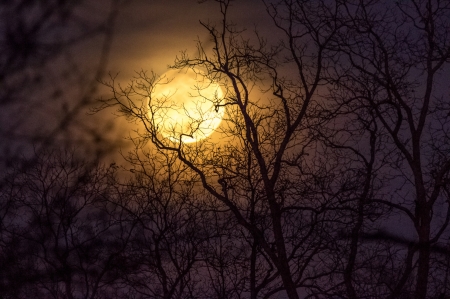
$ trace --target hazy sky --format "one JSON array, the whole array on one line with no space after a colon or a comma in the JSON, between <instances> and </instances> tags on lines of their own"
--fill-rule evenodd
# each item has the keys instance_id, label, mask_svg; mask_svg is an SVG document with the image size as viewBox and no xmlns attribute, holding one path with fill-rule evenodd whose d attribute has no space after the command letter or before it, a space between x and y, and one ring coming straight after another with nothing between
<instances>
[{"instance_id":1,"label":"hazy sky","mask_svg":"<svg viewBox=\"0 0 450 299\"><path fill-rule=\"evenodd\" d=\"M198 21L220 24L221 19L220 6L213 0L198 4L198 0L133 0L123 6L119 13L114 32L114 36L107 71L114 75L118 74L116 79L123 87L130 82L137 71L144 70L149 72L153 71L160 75L167 71L167 67L172 64L181 51L185 51L190 55L195 55L197 39L205 44L207 49L213 48L213 44L209 42L208 32ZM250 35L257 27L261 34L272 38L276 38L275 34L270 31L273 26L269 19L262 2L253 0L238 0L229 8L229 20L236 24L239 28L245 28ZM116 118L113 114L113 109L108 109L97 115L102 122L107 121L113 123L116 129L109 133L111 139L115 133L124 137L140 126L136 124L130 124L123 117ZM100 87L104 96L111 96L108 89Z\"/></svg>"},{"instance_id":2,"label":"hazy sky","mask_svg":"<svg viewBox=\"0 0 450 299\"><path fill-rule=\"evenodd\" d=\"M153 70L159 73L165 70L168 64L172 63L180 51L186 50L190 54L194 54L197 38L203 42L208 42L208 35L205 29L200 25L199 20L206 22L219 22L221 16L218 4L211 0L201 4L196 0L155 0L151 1L135 0L129 3L121 10L117 23L115 39L113 44L111 60L111 69L125 75L129 75L133 71L142 69L147 70ZM254 25L261 27L267 17L262 2L251 0L239 0L230 7L230 19L238 25L253 31Z\"/></svg>"}]
</instances>

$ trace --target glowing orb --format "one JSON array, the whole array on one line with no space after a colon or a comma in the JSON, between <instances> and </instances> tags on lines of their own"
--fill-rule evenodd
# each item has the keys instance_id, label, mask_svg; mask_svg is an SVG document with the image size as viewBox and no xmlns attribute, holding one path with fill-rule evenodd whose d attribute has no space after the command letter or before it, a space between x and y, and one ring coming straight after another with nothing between
<instances>
[{"instance_id":1,"label":"glowing orb","mask_svg":"<svg viewBox=\"0 0 450 299\"><path fill-rule=\"evenodd\" d=\"M224 108L219 106L223 98L223 93L220 85L204 77L203 73L189 69L181 71L175 70L170 70L161 76L158 84L154 89L152 93L152 98L149 104L150 112L150 118L158 132L164 137L174 142L192 143L206 138L214 132L221 122L224 112Z\"/></svg>"}]
</instances>

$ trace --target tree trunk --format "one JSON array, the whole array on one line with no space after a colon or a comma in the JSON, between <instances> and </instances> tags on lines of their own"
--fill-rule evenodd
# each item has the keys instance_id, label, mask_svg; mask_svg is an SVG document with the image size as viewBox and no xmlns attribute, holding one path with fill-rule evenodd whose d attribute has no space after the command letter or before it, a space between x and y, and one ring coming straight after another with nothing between
<instances>
[{"instance_id":1,"label":"tree trunk","mask_svg":"<svg viewBox=\"0 0 450 299\"><path fill-rule=\"evenodd\" d=\"M250 294L251 292L250 297L252 299L257 299L256 280L256 268L257 248L257 242L258 241L254 240L252 246L251 256L250 265Z\"/></svg>"},{"instance_id":2,"label":"tree trunk","mask_svg":"<svg viewBox=\"0 0 450 299\"><path fill-rule=\"evenodd\" d=\"M277 266L289 299L299 299L296 286L292 278L289 264L287 256L285 243L281 221L281 213L280 209L278 205L275 201L275 197L273 195L269 202L273 224L273 229L276 246L276 250L278 258Z\"/></svg>"},{"instance_id":3,"label":"tree trunk","mask_svg":"<svg viewBox=\"0 0 450 299\"><path fill-rule=\"evenodd\" d=\"M418 232L419 238L419 250L416 287L415 294L415 299L426 299L427 293L428 283L428 279L430 267L430 224L431 220L429 208L422 208L419 213L419 228Z\"/></svg>"}]
</instances>

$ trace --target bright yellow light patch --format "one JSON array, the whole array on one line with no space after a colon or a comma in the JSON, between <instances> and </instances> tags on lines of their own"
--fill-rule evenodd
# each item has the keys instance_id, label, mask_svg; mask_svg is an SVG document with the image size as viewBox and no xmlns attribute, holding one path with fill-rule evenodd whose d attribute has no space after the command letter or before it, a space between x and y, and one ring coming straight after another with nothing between
<instances>
[{"instance_id":1,"label":"bright yellow light patch","mask_svg":"<svg viewBox=\"0 0 450 299\"><path fill-rule=\"evenodd\" d=\"M152 99L150 103L150 118L154 123L159 133L164 137L176 142L192 143L206 138L214 132L221 122L224 112L224 108L217 106L223 99L223 93L221 87L216 82L210 82L201 72L190 70L185 71L171 70L161 76L160 84L155 87L152 94Z\"/></svg>"}]
</instances>

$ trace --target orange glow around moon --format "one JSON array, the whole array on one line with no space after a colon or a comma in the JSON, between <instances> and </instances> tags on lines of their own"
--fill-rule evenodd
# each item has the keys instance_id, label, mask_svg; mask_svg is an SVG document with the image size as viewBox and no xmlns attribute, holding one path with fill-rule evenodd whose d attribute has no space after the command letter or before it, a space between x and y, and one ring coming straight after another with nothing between
<instances>
[{"instance_id":1,"label":"orange glow around moon","mask_svg":"<svg viewBox=\"0 0 450 299\"><path fill-rule=\"evenodd\" d=\"M150 110L150 118L159 133L164 137L174 142L192 143L206 138L213 133L220 124L224 113L224 107L216 106L223 100L223 92L221 88L218 84L207 79L201 72L189 69L186 71L170 70L161 76L158 85L154 88L149 106Z\"/></svg>"}]
</instances>

